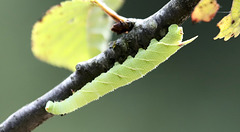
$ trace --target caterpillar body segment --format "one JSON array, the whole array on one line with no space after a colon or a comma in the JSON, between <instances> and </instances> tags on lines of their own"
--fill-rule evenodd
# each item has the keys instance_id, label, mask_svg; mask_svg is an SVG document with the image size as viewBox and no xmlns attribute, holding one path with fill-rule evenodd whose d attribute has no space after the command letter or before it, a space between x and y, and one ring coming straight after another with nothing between
<instances>
[{"instance_id":1,"label":"caterpillar body segment","mask_svg":"<svg viewBox=\"0 0 240 132\"><path fill-rule=\"evenodd\" d=\"M155 68L161 63L168 59L172 55L183 46L193 41L196 37L193 38L182 43L183 33L181 28L174 24L169 27L169 31L165 37L158 42L157 40L153 39L149 45L146 50L140 48L138 52L134 57L130 56L120 65L117 61L115 64L110 70L105 73L103 73L97 77L91 82L88 83L79 90L74 93L73 95L61 102L56 102L48 101L45 108L48 112L53 114L58 115L69 113L93 101L98 99L102 96L120 87L128 84L142 77Z\"/></svg>"}]
</instances>

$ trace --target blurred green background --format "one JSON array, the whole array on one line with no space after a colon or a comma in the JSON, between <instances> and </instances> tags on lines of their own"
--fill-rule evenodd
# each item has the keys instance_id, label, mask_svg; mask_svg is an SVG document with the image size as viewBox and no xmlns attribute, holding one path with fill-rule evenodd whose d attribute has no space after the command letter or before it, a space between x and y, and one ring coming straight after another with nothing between
<instances>
[{"instance_id":1,"label":"blurred green background","mask_svg":"<svg viewBox=\"0 0 240 132\"><path fill-rule=\"evenodd\" d=\"M184 38L187 39L196 35L200 35L198 39L178 52L163 64L143 78L129 85L119 89L76 111L63 117L59 116L52 118L33 131L35 132L76 132L147 132L155 131L162 132L240 132L240 68L240 63L239 59L240 55L240 37L225 42L221 40L214 41L212 37L216 36L219 30L216 26L217 22L227 13L218 13L211 23L192 24L190 20L184 23ZM0 122L4 121L10 114L26 104L34 100L48 91L67 77L71 72L64 69L57 68L37 60L31 53L31 30L33 25L44 13L50 7L60 2L60 0L0 0L0 103ZM152 14L162 7L169 0L126 0L125 4L118 14L128 17L144 18ZM220 11L230 11L231 1L218 0L221 5Z\"/></svg>"}]
</instances>

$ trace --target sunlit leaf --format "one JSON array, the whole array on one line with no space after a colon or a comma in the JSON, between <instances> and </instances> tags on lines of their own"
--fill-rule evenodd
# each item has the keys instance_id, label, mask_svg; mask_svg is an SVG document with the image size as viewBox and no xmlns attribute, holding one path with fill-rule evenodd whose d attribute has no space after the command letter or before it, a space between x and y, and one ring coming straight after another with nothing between
<instances>
[{"instance_id":1,"label":"sunlit leaf","mask_svg":"<svg viewBox=\"0 0 240 132\"><path fill-rule=\"evenodd\" d=\"M224 38L225 41L229 40L231 37L235 37L235 38L239 35L240 31L240 0L233 0L232 8L231 9L231 13L224 17L217 25L219 27L220 31L218 35L214 38L215 40L219 38L219 39Z\"/></svg>"},{"instance_id":2,"label":"sunlit leaf","mask_svg":"<svg viewBox=\"0 0 240 132\"><path fill-rule=\"evenodd\" d=\"M219 8L219 3L218 5L217 0L201 0L195 8L191 16L193 22L197 23L201 21L203 21L208 22L212 20L216 14Z\"/></svg>"},{"instance_id":3,"label":"sunlit leaf","mask_svg":"<svg viewBox=\"0 0 240 132\"><path fill-rule=\"evenodd\" d=\"M57 5L48 10L43 18L34 25L32 33L32 50L34 55L41 60L56 66L63 67L71 70L75 70L75 65L79 62L87 60L95 56L107 48L107 43L111 37L111 31L110 29L113 21L110 17L106 16L104 12L98 7L90 2L90 0L73 0L63 2L59 5ZM123 0L104 0L105 3L110 6L113 10L117 10L123 3Z\"/></svg>"}]
</instances>

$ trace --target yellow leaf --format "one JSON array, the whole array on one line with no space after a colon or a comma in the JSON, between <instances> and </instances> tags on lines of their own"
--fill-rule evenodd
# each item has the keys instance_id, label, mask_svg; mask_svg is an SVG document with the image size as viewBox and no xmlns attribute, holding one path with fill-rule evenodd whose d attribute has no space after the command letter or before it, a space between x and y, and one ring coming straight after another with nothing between
<instances>
[{"instance_id":1,"label":"yellow leaf","mask_svg":"<svg viewBox=\"0 0 240 132\"><path fill-rule=\"evenodd\" d=\"M208 22L212 20L216 14L219 8L219 3L218 5L217 0L201 0L195 8L191 16L193 22L197 23L201 21L203 21Z\"/></svg>"},{"instance_id":2,"label":"yellow leaf","mask_svg":"<svg viewBox=\"0 0 240 132\"><path fill-rule=\"evenodd\" d=\"M224 17L217 25L219 27L220 31L218 35L214 38L214 40L224 38L224 41L226 41L230 39L230 38L234 36L235 38L239 35L240 31L240 0L233 0L232 8L231 9L231 13Z\"/></svg>"},{"instance_id":3,"label":"yellow leaf","mask_svg":"<svg viewBox=\"0 0 240 132\"><path fill-rule=\"evenodd\" d=\"M41 60L50 64L57 66L66 68L70 70L75 70L75 65L81 61L85 61L97 55L101 52L106 49L107 43L111 37L111 30L110 30L113 20L109 17L104 16L104 12L98 7L91 3L90 0L74 0L62 2L60 5L57 5L48 10L43 18L34 25L32 32L32 51L35 56ZM105 0L104 2L114 9L118 9L122 4L124 0Z\"/></svg>"}]
</instances>

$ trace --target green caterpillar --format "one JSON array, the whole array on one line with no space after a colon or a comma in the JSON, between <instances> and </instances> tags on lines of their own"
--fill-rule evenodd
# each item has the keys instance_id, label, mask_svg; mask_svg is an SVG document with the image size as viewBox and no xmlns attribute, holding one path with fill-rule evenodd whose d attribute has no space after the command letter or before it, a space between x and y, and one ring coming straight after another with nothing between
<instances>
[{"instance_id":1,"label":"green caterpillar","mask_svg":"<svg viewBox=\"0 0 240 132\"><path fill-rule=\"evenodd\" d=\"M182 27L178 27L175 23L169 27L169 31L165 37L158 42L157 40L153 39L149 45L146 50L140 48L138 52L134 57L129 56L121 65L117 61L115 64L110 70L105 73L103 73L97 77L91 82L88 83L75 93L71 96L63 101L57 102L48 101L45 108L47 112L57 115L69 113L93 101L98 99L102 96L120 87L128 84L142 77L155 68L161 63L168 59L168 58L183 46L191 42L197 38L197 36L193 38L186 41L182 42L183 34Z\"/></svg>"}]
</instances>

